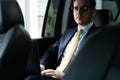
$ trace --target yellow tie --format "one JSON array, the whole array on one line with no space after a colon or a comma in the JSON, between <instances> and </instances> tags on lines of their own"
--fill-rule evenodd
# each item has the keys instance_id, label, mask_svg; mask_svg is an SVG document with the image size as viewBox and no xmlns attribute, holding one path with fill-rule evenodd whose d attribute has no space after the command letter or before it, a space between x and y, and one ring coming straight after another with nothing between
<instances>
[{"instance_id":1,"label":"yellow tie","mask_svg":"<svg viewBox=\"0 0 120 80\"><path fill-rule=\"evenodd\" d=\"M83 31L83 29L79 29L81 30L78 30L78 33L77 31L73 38L70 44L70 47L65 54L64 58L62 60L60 65L58 66L57 70L61 72L63 72L66 67L72 58L75 51L77 47L78 43L80 39L80 36Z\"/></svg>"}]
</instances>

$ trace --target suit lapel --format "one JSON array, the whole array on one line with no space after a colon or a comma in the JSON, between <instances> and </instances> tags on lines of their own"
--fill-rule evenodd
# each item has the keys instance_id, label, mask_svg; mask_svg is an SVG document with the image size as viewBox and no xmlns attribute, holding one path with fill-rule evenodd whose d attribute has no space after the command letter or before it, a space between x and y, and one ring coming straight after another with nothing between
<instances>
[{"instance_id":1,"label":"suit lapel","mask_svg":"<svg viewBox=\"0 0 120 80\"><path fill-rule=\"evenodd\" d=\"M96 24L93 24L89 30L88 31L88 32L85 37L89 36L89 35L94 32L99 28L94 25Z\"/></svg>"},{"instance_id":2,"label":"suit lapel","mask_svg":"<svg viewBox=\"0 0 120 80\"><path fill-rule=\"evenodd\" d=\"M66 32L63 36L60 41L59 52L58 51L59 55L58 53L58 59L59 59L66 48L67 45L77 30L77 27L73 27L75 28L72 28L67 31Z\"/></svg>"}]
</instances>

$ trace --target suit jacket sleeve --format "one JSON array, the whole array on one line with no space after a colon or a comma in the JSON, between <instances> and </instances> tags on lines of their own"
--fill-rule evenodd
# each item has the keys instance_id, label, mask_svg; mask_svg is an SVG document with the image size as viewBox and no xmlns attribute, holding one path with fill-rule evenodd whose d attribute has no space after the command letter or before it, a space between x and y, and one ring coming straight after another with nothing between
<instances>
[{"instance_id":1,"label":"suit jacket sleeve","mask_svg":"<svg viewBox=\"0 0 120 80\"><path fill-rule=\"evenodd\" d=\"M48 47L48 49L41 58L40 60L40 64L44 65L46 69L54 69L57 62L58 48L59 48L60 40L56 41L52 46L51 45L49 49Z\"/></svg>"}]
</instances>

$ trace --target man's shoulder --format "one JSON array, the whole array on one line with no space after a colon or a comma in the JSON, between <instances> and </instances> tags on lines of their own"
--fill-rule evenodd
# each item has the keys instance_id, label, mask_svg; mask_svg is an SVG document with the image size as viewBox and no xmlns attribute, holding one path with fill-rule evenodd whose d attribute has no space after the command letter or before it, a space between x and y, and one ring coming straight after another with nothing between
<instances>
[{"instance_id":1,"label":"man's shoulder","mask_svg":"<svg viewBox=\"0 0 120 80\"><path fill-rule=\"evenodd\" d=\"M93 29L93 32L99 29L100 27L95 25L94 22L91 28L92 31Z\"/></svg>"},{"instance_id":2,"label":"man's shoulder","mask_svg":"<svg viewBox=\"0 0 120 80\"><path fill-rule=\"evenodd\" d=\"M69 32L77 30L77 26L72 27L68 28L67 28L65 32Z\"/></svg>"}]
</instances>

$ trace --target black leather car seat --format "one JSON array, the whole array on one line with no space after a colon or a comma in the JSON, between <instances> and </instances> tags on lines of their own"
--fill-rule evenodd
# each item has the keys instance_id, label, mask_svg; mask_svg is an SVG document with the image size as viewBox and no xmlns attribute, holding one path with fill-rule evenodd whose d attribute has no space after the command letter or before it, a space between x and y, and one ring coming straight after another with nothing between
<instances>
[{"instance_id":1,"label":"black leather car seat","mask_svg":"<svg viewBox=\"0 0 120 80\"><path fill-rule=\"evenodd\" d=\"M24 28L24 21L22 13L20 8L16 0L0 0L0 80L9 80L7 79L15 80L23 80L24 75L24 71L26 67L27 62L30 49L31 45L31 39L28 33Z\"/></svg>"},{"instance_id":2,"label":"black leather car seat","mask_svg":"<svg viewBox=\"0 0 120 80\"><path fill-rule=\"evenodd\" d=\"M102 28L97 32L89 37L86 41L83 46L78 52L75 59L68 68L65 75L62 80L94 80L120 80L120 24L111 24L113 25L106 26L103 28Z\"/></svg>"},{"instance_id":3,"label":"black leather car seat","mask_svg":"<svg viewBox=\"0 0 120 80\"><path fill-rule=\"evenodd\" d=\"M110 23L113 22L113 15L111 10L107 9L99 9L98 11L97 9L96 16L94 16L93 21L94 22L96 26L101 27Z\"/></svg>"}]
</instances>

